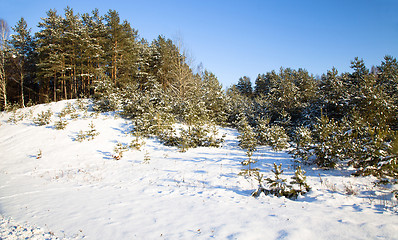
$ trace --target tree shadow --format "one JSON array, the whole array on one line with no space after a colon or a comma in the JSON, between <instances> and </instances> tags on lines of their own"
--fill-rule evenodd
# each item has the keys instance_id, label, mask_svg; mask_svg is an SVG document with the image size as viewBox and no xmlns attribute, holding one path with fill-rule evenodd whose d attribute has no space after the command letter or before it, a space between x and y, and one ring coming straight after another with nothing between
<instances>
[{"instance_id":1,"label":"tree shadow","mask_svg":"<svg viewBox=\"0 0 398 240\"><path fill-rule=\"evenodd\" d=\"M120 127L111 127L111 129L117 131L122 134L131 134L133 132L134 128L134 126L132 124L128 123L124 122L126 123L122 123L118 126Z\"/></svg>"},{"instance_id":2,"label":"tree shadow","mask_svg":"<svg viewBox=\"0 0 398 240\"><path fill-rule=\"evenodd\" d=\"M98 150L96 151L104 156L103 159L109 160L113 160L114 159L112 155L112 153L105 151Z\"/></svg>"}]
</instances>

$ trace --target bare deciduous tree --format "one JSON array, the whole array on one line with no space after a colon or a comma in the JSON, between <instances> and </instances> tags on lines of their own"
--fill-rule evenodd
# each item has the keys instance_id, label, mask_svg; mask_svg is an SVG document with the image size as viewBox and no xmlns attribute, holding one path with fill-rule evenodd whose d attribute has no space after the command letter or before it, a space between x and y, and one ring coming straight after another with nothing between
<instances>
[{"instance_id":1,"label":"bare deciduous tree","mask_svg":"<svg viewBox=\"0 0 398 240\"><path fill-rule=\"evenodd\" d=\"M183 48L183 44L181 39L177 39L177 56L174 56L172 65L172 69L171 73L174 80L173 84L171 84L171 88L172 92L182 100L184 100L186 96L187 92L191 91L198 83L196 82L192 71L190 66L193 62L192 57L189 57L186 49Z\"/></svg>"}]
</instances>

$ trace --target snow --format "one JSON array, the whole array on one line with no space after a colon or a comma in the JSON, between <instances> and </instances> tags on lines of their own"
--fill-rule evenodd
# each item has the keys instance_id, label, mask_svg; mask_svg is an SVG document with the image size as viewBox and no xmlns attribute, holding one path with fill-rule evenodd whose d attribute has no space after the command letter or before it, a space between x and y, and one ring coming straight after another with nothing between
<instances>
[{"instance_id":1,"label":"snow","mask_svg":"<svg viewBox=\"0 0 398 240\"><path fill-rule=\"evenodd\" d=\"M258 186L256 181L238 175L243 166L239 163L246 159L245 151L239 148L236 130L220 127L219 132L226 135L225 142L222 148L195 148L183 153L176 148L163 146L157 139L145 139L146 143L140 151L126 151L118 162L112 156L117 143L128 144L135 138L128 133L132 128L129 122L112 113L95 115L91 112L78 111L80 117L73 119L67 114L68 124L64 130L55 130L54 123L59 119L56 115L70 103L77 107L76 99L18 110L15 114L25 118L15 123L7 121L14 113L3 113L0 117L0 222L0 239L17 239L21 238L40 239L159 239L398 239L398 221L395 204L390 193L392 189L373 186L374 177L351 178L349 170L322 171L308 166L301 166L306 171L307 181L312 188L310 192L294 201L289 199L261 195L257 199L250 196ZM287 152L274 152L268 147L259 147L252 157L258 161L253 167L259 167L265 178L272 177L273 163L282 164L285 179L290 179L294 174L294 164ZM32 121L40 113L49 109L54 112L51 124L37 127ZM87 132L92 121L99 134L92 140L74 141L80 131ZM149 161L145 164L144 159L149 157Z\"/></svg>"},{"instance_id":2,"label":"snow","mask_svg":"<svg viewBox=\"0 0 398 240\"><path fill-rule=\"evenodd\" d=\"M5 218L0 215L0 239L16 239L14 240L23 239L49 239L47 240L54 239L61 239L56 237L53 232L46 231L38 227L31 226L27 224L17 224L11 217ZM83 237L75 234L74 239L80 239ZM64 239L72 239L74 238L61 238Z\"/></svg>"}]
</instances>

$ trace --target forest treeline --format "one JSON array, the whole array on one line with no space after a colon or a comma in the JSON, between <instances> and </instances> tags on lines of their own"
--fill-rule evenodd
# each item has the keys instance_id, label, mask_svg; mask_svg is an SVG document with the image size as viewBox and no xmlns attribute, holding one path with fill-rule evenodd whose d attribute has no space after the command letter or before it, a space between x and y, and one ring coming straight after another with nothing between
<instances>
[{"instance_id":1,"label":"forest treeline","mask_svg":"<svg viewBox=\"0 0 398 240\"><path fill-rule=\"evenodd\" d=\"M133 29L127 21L121 21L117 11L111 10L102 17L96 9L90 14L75 14L72 8L67 7L64 16L59 16L55 10L50 10L38 25L40 30L32 36L25 20L22 18L13 29L15 34L11 35L9 40L3 37L2 46L2 67L5 71L1 80L6 82L6 90L2 95L2 108L9 102L13 103L17 102L23 106L29 100L37 103L66 99L91 96L94 92L93 88L96 82L110 80L115 86L120 87L131 80L143 84L153 77L160 81L164 89L173 83L174 77L170 71L171 65L183 60L178 48L172 41L161 36L150 44L143 39L139 39L137 30ZM7 26L3 25L2 32L7 34Z\"/></svg>"},{"instance_id":2,"label":"forest treeline","mask_svg":"<svg viewBox=\"0 0 398 240\"><path fill-rule=\"evenodd\" d=\"M23 107L30 103L41 103L88 96L94 99L96 109L100 111L119 111L125 117L133 121L136 134L142 136L156 136L166 144L182 146L186 148L198 146L218 146L222 141L209 134L215 125L237 127L240 131L240 140L248 151L255 151L257 145L270 145L276 150L289 148L299 162L330 168L351 166L357 170L355 174L398 177L398 141L395 134L398 129L398 63L395 57L386 56L380 65L369 70L362 59L356 58L351 62L352 73L340 73L334 68L317 78L303 69L284 68L258 75L253 85L248 77L241 78L225 91L214 74L206 70L194 70L180 44L161 36L150 43L139 37L138 32L126 21L121 21L117 11L110 10L102 17L97 10L84 14L78 14L67 6L63 16L51 9L38 25L40 30L32 35L23 17L13 28L14 34L10 36L5 21L1 21L0 97L2 110L8 109L11 103ZM173 123L183 123L188 127L177 136Z\"/></svg>"}]
</instances>

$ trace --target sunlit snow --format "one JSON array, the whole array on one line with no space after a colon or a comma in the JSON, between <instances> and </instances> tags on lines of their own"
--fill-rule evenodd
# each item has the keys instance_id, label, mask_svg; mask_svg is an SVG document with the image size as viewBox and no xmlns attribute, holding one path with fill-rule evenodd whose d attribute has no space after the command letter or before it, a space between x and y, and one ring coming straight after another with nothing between
<instances>
[{"instance_id":1,"label":"sunlit snow","mask_svg":"<svg viewBox=\"0 0 398 240\"><path fill-rule=\"evenodd\" d=\"M259 185L255 180L238 175L242 167L241 162L246 159L245 151L239 148L236 129L219 128L220 134L227 134L222 148L195 148L183 153L174 147L166 147L156 139L145 139L146 144L141 150L127 151L119 161L114 158L114 149L117 143L129 144L133 138L130 134L132 127L129 121L119 117L114 113L96 113L79 108L75 99L4 113L0 116L0 213L2 217L0 228L0 239L17 239L21 238L48 239L54 238L83 239L398 239L398 219L390 189L373 186L374 177L352 177L347 169L326 171L316 169L311 166L301 166L307 173L307 180L312 189L309 193L294 200L262 195L256 199L250 195ZM273 163L282 163L285 177L291 177L294 173L294 162L287 152L274 152L268 147L259 147L253 158L259 161L256 165L267 178L272 176ZM78 110L72 118L70 113L64 117L68 123L64 130L56 130L54 124L59 119L57 115L69 104ZM32 121L40 113L49 109L53 111L50 125L36 126ZM75 141L79 131L87 131L91 122L99 133L93 140Z\"/></svg>"}]
</instances>

